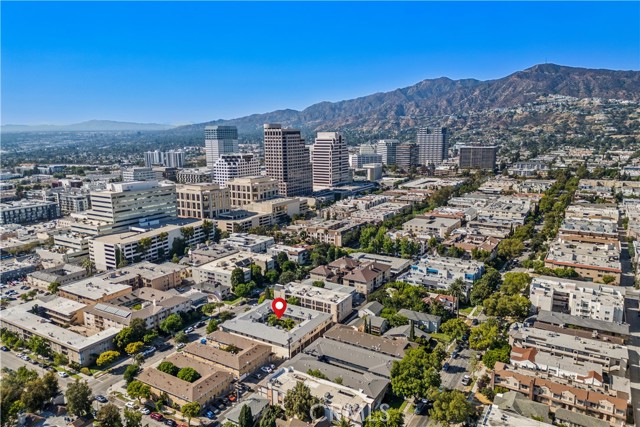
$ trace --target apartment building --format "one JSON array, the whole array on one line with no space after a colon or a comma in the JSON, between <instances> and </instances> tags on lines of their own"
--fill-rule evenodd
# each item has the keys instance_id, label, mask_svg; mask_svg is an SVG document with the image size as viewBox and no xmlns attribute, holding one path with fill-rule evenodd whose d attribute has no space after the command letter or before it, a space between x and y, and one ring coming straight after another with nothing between
<instances>
[{"instance_id":1,"label":"apartment building","mask_svg":"<svg viewBox=\"0 0 640 427\"><path fill-rule=\"evenodd\" d=\"M548 353L555 356L571 358L576 363L593 363L601 366L604 372L624 375L628 367L629 359L629 351L627 347L616 343L576 335L566 334L559 330L546 330L535 327L524 326L510 331L509 336L510 345L522 348L534 348L541 352Z\"/></svg>"},{"instance_id":2,"label":"apartment building","mask_svg":"<svg viewBox=\"0 0 640 427\"><path fill-rule=\"evenodd\" d=\"M398 280L403 281L419 286L424 286L430 289L441 290L448 289L449 284L458 279L464 280L467 285L467 291L469 291L474 281L478 279L483 275L485 270L484 263L471 260L463 260L458 258L434 256L426 256L421 259L410 267L409 271L398 277Z\"/></svg>"},{"instance_id":3,"label":"apartment building","mask_svg":"<svg viewBox=\"0 0 640 427\"><path fill-rule=\"evenodd\" d=\"M264 131L265 163L267 176L276 179L279 184L279 195L287 197L308 195L312 193L312 170L309 151L306 147L299 130L291 129L284 129L278 124L264 124Z\"/></svg>"},{"instance_id":4,"label":"apartment building","mask_svg":"<svg viewBox=\"0 0 640 427\"><path fill-rule=\"evenodd\" d=\"M312 246L293 246L276 244L267 248L266 253L271 256L275 258L281 253L285 253L289 261L295 262L301 265L309 264Z\"/></svg>"},{"instance_id":5,"label":"apartment building","mask_svg":"<svg viewBox=\"0 0 640 427\"><path fill-rule=\"evenodd\" d=\"M559 312L581 317L611 322L623 322L625 315L625 288L600 284L546 276L535 276L530 286L530 299L533 306L538 310Z\"/></svg>"},{"instance_id":6,"label":"apartment building","mask_svg":"<svg viewBox=\"0 0 640 427\"><path fill-rule=\"evenodd\" d=\"M547 404L552 412L563 409L572 411L607 421L611 427L624 427L629 413L629 407L627 399L606 394L586 389L582 389L571 385L558 383L552 380L524 374L520 372L515 372L508 366L501 362L497 362L495 368L491 373L491 387L500 386L523 394L533 401Z\"/></svg>"},{"instance_id":7,"label":"apartment building","mask_svg":"<svg viewBox=\"0 0 640 427\"><path fill-rule=\"evenodd\" d=\"M355 259L348 257L343 257L325 265L319 266L310 271L310 278L313 280L321 280L336 283L355 288L356 292L360 294L367 295L388 281L390 277L390 265L381 263L377 261L367 261L361 262Z\"/></svg>"},{"instance_id":8,"label":"apartment building","mask_svg":"<svg viewBox=\"0 0 640 427\"><path fill-rule=\"evenodd\" d=\"M200 183L198 184L180 185L176 186L178 216L186 218L211 219L222 213L228 212L231 208L230 196L230 192L228 188L220 188L219 184L207 183Z\"/></svg>"},{"instance_id":9,"label":"apartment building","mask_svg":"<svg viewBox=\"0 0 640 427\"><path fill-rule=\"evenodd\" d=\"M565 218L559 228L558 235L559 239L566 241L570 241L583 243L608 244L619 246L619 235L617 222L606 220L593 220L585 219Z\"/></svg>"},{"instance_id":10,"label":"apartment building","mask_svg":"<svg viewBox=\"0 0 640 427\"><path fill-rule=\"evenodd\" d=\"M444 238L450 234L455 229L461 226L461 219L430 216L424 216L418 216L408 221L403 224L403 230L417 234L430 234L428 235Z\"/></svg>"},{"instance_id":11,"label":"apartment building","mask_svg":"<svg viewBox=\"0 0 640 427\"><path fill-rule=\"evenodd\" d=\"M39 304L38 299L23 304L5 309L0 320L0 327L15 333L22 339L26 341L33 336L41 337L49 346L51 351L65 355L70 361L77 363L84 367L93 364L102 352L113 349L113 338L121 331L117 328L109 328L92 335L83 335L65 327L59 326L51 320L37 315L33 313L33 307Z\"/></svg>"},{"instance_id":12,"label":"apartment building","mask_svg":"<svg viewBox=\"0 0 640 427\"><path fill-rule=\"evenodd\" d=\"M61 297L88 305L94 305L101 302L106 302L131 293L133 289L132 286L113 282L108 276L95 276L90 278L85 279L59 287L57 295Z\"/></svg>"},{"instance_id":13,"label":"apartment building","mask_svg":"<svg viewBox=\"0 0 640 427\"><path fill-rule=\"evenodd\" d=\"M39 288L43 290L47 290L49 285L54 282L64 285L76 281L80 280L86 277L88 272L85 268L72 264L64 264L33 272L27 275L27 280L30 285Z\"/></svg>"},{"instance_id":14,"label":"apartment building","mask_svg":"<svg viewBox=\"0 0 640 427\"><path fill-rule=\"evenodd\" d=\"M176 179L178 183L182 184L205 183L210 183L215 181L215 174L213 168L189 168L187 169L182 169L176 172Z\"/></svg>"},{"instance_id":15,"label":"apartment building","mask_svg":"<svg viewBox=\"0 0 640 427\"><path fill-rule=\"evenodd\" d=\"M222 154L215 162L212 167L214 175L214 181L221 186L225 187L229 181L236 178L260 175L260 162L253 154L229 153L227 154Z\"/></svg>"},{"instance_id":16,"label":"apartment building","mask_svg":"<svg viewBox=\"0 0 640 427\"><path fill-rule=\"evenodd\" d=\"M9 224L21 224L42 221L48 221L61 217L61 210L59 204L55 202L39 201L24 201L17 201L4 203L0 203L0 225Z\"/></svg>"},{"instance_id":17,"label":"apartment building","mask_svg":"<svg viewBox=\"0 0 640 427\"><path fill-rule=\"evenodd\" d=\"M565 212L565 218L570 219L599 220L605 220L612 221L616 223L620 220L620 214L616 204L580 204L578 205L572 205L568 206Z\"/></svg>"},{"instance_id":18,"label":"apartment building","mask_svg":"<svg viewBox=\"0 0 640 427\"><path fill-rule=\"evenodd\" d=\"M313 153L313 187L318 189L334 187L345 184L351 181L349 168L347 147L342 135L337 132L318 132L315 141Z\"/></svg>"},{"instance_id":19,"label":"apartment building","mask_svg":"<svg viewBox=\"0 0 640 427\"><path fill-rule=\"evenodd\" d=\"M245 251L255 253L266 253L268 249L275 244L274 238L270 236L264 236L255 234L243 233L232 233L229 237L220 241L220 244L233 247L241 251Z\"/></svg>"},{"instance_id":20,"label":"apartment building","mask_svg":"<svg viewBox=\"0 0 640 427\"><path fill-rule=\"evenodd\" d=\"M290 358L301 351L318 338L333 324L332 315L298 306L288 305L282 319L291 319L296 325L291 329L271 325L268 321L269 317L273 315L271 308L272 301L266 299L263 303L221 324L220 330L260 343L269 345L276 356L283 358Z\"/></svg>"},{"instance_id":21,"label":"apartment building","mask_svg":"<svg viewBox=\"0 0 640 427\"><path fill-rule=\"evenodd\" d=\"M275 198L278 194L278 181L274 179L264 176L249 177L235 178L227 182L227 188L230 193L230 201L232 207L242 207L250 203L259 202Z\"/></svg>"},{"instance_id":22,"label":"apartment building","mask_svg":"<svg viewBox=\"0 0 640 427\"><path fill-rule=\"evenodd\" d=\"M328 282L324 282L324 287L318 287L313 285L314 280L308 279L302 282L291 282L285 285L280 284L276 284L274 288L274 298L282 298L286 300L294 299L299 306L330 314L332 315L333 322L338 323L350 315L353 310L353 300L354 288L339 285Z\"/></svg>"},{"instance_id":23,"label":"apartment building","mask_svg":"<svg viewBox=\"0 0 640 427\"><path fill-rule=\"evenodd\" d=\"M604 282L606 277L612 278L610 284L620 284L621 271L620 252L617 245L573 242L571 241L567 242L557 239L549 245L549 251L545 259L545 266L549 268L573 268L580 277L596 282Z\"/></svg>"},{"instance_id":24,"label":"apartment building","mask_svg":"<svg viewBox=\"0 0 640 427\"><path fill-rule=\"evenodd\" d=\"M149 386L151 397L155 400L161 396L165 397L169 405L181 407L188 403L196 402L203 406L207 405L215 399L230 392L234 374L217 368L211 364L192 358L180 353L174 353L153 366L145 368L137 375L136 379L144 384ZM200 374L200 378L193 382L186 381L157 369L158 364L169 361L179 369L190 367Z\"/></svg>"},{"instance_id":25,"label":"apartment building","mask_svg":"<svg viewBox=\"0 0 640 427\"><path fill-rule=\"evenodd\" d=\"M210 364L219 369L229 372L235 377L242 380L257 370L262 366L271 362L271 347L267 345L255 343L256 342L222 331L216 331L207 335L204 341L201 340L193 342L184 347L182 354L188 357Z\"/></svg>"}]
</instances>

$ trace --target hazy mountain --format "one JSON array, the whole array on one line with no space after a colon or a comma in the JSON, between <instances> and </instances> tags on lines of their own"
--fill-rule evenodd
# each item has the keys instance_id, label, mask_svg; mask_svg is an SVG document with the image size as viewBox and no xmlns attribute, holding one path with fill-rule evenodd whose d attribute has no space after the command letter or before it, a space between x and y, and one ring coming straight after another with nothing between
<instances>
[{"instance_id":1,"label":"hazy mountain","mask_svg":"<svg viewBox=\"0 0 640 427\"><path fill-rule=\"evenodd\" d=\"M29 132L52 131L68 132L69 131L154 131L171 129L174 126L151 123L141 123L123 122L104 120L91 120L83 122L69 125L14 125L10 124L1 126L2 132Z\"/></svg>"},{"instance_id":2,"label":"hazy mountain","mask_svg":"<svg viewBox=\"0 0 640 427\"><path fill-rule=\"evenodd\" d=\"M241 133L260 133L263 123L280 123L285 126L301 128L307 133L322 130L342 130L371 132L380 131L396 131L419 125L426 121L445 116L465 114L471 112L513 107L535 101L539 96L552 94L583 98L604 98L640 101L640 72L577 68L550 64L540 64L499 79L483 81L473 79L453 80L445 77L424 80L412 86L344 101L317 103L301 111L287 109L261 114L257 114L230 120L219 120L175 128L169 133L194 134L203 135L204 126L213 124L236 125Z\"/></svg>"}]
</instances>

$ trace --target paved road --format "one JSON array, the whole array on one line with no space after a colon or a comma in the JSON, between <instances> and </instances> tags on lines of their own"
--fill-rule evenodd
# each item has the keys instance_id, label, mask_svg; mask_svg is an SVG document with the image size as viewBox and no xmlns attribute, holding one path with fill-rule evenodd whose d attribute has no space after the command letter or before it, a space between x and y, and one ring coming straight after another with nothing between
<instances>
[{"instance_id":1,"label":"paved road","mask_svg":"<svg viewBox=\"0 0 640 427\"><path fill-rule=\"evenodd\" d=\"M40 375L44 375L47 371L40 367L27 362L19 358L15 352L11 351L5 352L0 352L0 361L3 369L4 367L15 370L23 366L27 367L28 369L37 371ZM62 378L58 376L59 383L60 387L64 390L68 384L75 380L71 378Z\"/></svg>"},{"instance_id":2,"label":"paved road","mask_svg":"<svg viewBox=\"0 0 640 427\"><path fill-rule=\"evenodd\" d=\"M473 351L465 347L456 359L448 359L447 361L450 366L448 372L441 372L441 380L443 388L463 390L464 388L461 382L462 379L465 374L470 375L468 368L470 360L473 355Z\"/></svg>"}]
</instances>

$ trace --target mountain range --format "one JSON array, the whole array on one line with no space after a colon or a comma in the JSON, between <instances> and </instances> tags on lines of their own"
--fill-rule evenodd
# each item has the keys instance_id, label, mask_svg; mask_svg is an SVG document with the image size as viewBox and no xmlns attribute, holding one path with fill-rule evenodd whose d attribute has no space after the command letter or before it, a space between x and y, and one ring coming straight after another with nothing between
<instances>
[{"instance_id":1,"label":"mountain range","mask_svg":"<svg viewBox=\"0 0 640 427\"><path fill-rule=\"evenodd\" d=\"M338 102L321 102L310 106L301 111L286 109L227 120L219 120L174 128L169 133L188 133L203 135L205 125L236 125L241 133L251 134L261 132L263 123L280 123L284 126L299 128L308 133L318 131L335 130L362 131L366 132L397 131L449 116L502 108L508 108L526 104L546 95L561 95L579 98L601 98L640 101L640 72L580 68L549 64L540 64L499 79L483 81L472 79L453 80L445 77L424 80L412 86Z\"/></svg>"},{"instance_id":2,"label":"mountain range","mask_svg":"<svg viewBox=\"0 0 640 427\"><path fill-rule=\"evenodd\" d=\"M124 122L104 120L91 120L79 123L67 125L19 125L9 124L1 126L1 132L35 132L50 131L67 132L90 131L153 131L168 130L175 126L161 124L149 123L142 123Z\"/></svg>"}]
</instances>

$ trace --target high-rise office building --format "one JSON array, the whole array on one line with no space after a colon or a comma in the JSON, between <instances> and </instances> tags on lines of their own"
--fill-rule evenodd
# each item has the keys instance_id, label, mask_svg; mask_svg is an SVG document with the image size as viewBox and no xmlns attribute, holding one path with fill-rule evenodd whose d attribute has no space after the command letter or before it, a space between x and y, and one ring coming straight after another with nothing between
<instances>
[{"instance_id":1,"label":"high-rise office building","mask_svg":"<svg viewBox=\"0 0 640 427\"><path fill-rule=\"evenodd\" d=\"M399 144L398 140L392 139L385 139L377 142L376 152L382 156L382 163L385 165L396 165L396 151Z\"/></svg>"},{"instance_id":2,"label":"high-rise office building","mask_svg":"<svg viewBox=\"0 0 640 427\"><path fill-rule=\"evenodd\" d=\"M205 126L205 151L207 167L212 168L218 159L222 154L235 153L239 153L238 140L238 132L236 126Z\"/></svg>"},{"instance_id":3,"label":"high-rise office building","mask_svg":"<svg viewBox=\"0 0 640 427\"><path fill-rule=\"evenodd\" d=\"M409 170L410 168L418 165L419 154L419 150L417 145L413 143L404 143L397 146L396 153L396 165L400 168L405 170Z\"/></svg>"},{"instance_id":4,"label":"high-rise office building","mask_svg":"<svg viewBox=\"0 0 640 427\"><path fill-rule=\"evenodd\" d=\"M377 148L375 144L361 144L359 147L359 153L362 154L375 154L376 152L376 148Z\"/></svg>"},{"instance_id":5,"label":"high-rise office building","mask_svg":"<svg viewBox=\"0 0 640 427\"><path fill-rule=\"evenodd\" d=\"M145 167L150 167L153 165L164 165L164 153L158 150L154 150L156 151L149 151L144 153L145 165Z\"/></svg>"},{"instance_id":6,"label":"high-rise office building","mask_svg":"<svg viewBox=\"0 0 640 427\"><path fill-rule=\"evenodd\" d=\"M491 170L495 169L496 165L497 146L466 145L468 146L459 146L459 169L478 169Z\"/></svg>"},{"instance_id":7,"label":"high-rise office building","mask_svg":"<svg viewBox=\"0 0 640 427\"><path fill-rule=\"evenodd\" d=\"M264 176L236 178L227 182L227 187L230 191L231 207L240 207L252 203L260 202L277 197L279 186L277 180Z\"/></svg>"},{"instance_id":8,"label":"high-rise office building","mask_svg":"<svg viewBox=\"0 0 640 427\"><path fill-rule=\"evenodd\" d=\"M299 130L293 129L284 129L278 124L264 124L264 141L266 175L279 181L279 194L283 196L300 196L312 194L312 169L309 156L309 151L306 147Z\"/></svg>"},{"instance_id":9,"label":"high-rise office building","mask_svg":"<svg viewBox=\"0 0 640 427\"><path fill-rule=\"evenodd\" d=\"M350 182L349 161L346 144L341 134L337 132L318 132L317 136L315 140L313 155L313 187L333 187Z\"/></svg>"},{"instance_id":10,"label":"high-rise office building","mask_svg":"<svg viewBox=\"0 0 640 427\"><path fill-rule=\"evenodd\" d=\"M223 154L217 159L212 168L214 175L214 181L221 186L226 186L227 182L235 178L260 175L260 161L251 154L230 153L232 154Z\"/></svg>"},{"instance_id":11,"label":"high-rise office building","mask_svg":"<svg viewBox=\"0 0 640 427\"><path fill-rule=\"evenodd\" d=\"M422 127L418 129L417 138L417 142L419 153L419 164L424 166L433 165L438 165L444 161L448 156L447 131L445 127L438 130L434 130L427 127Z\"/></svg>"},{"instance_id":12,"label":"high-rise office building","mask_svg":"<svg viewBox=\"0 0 640 427\"><path fill-rule=\"evenodd\" d=\"M349 156L349 166L353 169L363 169L364 164L375 163L382 163L382 156L377 153L356 153Z\"/></svg>"}]
</instances>

